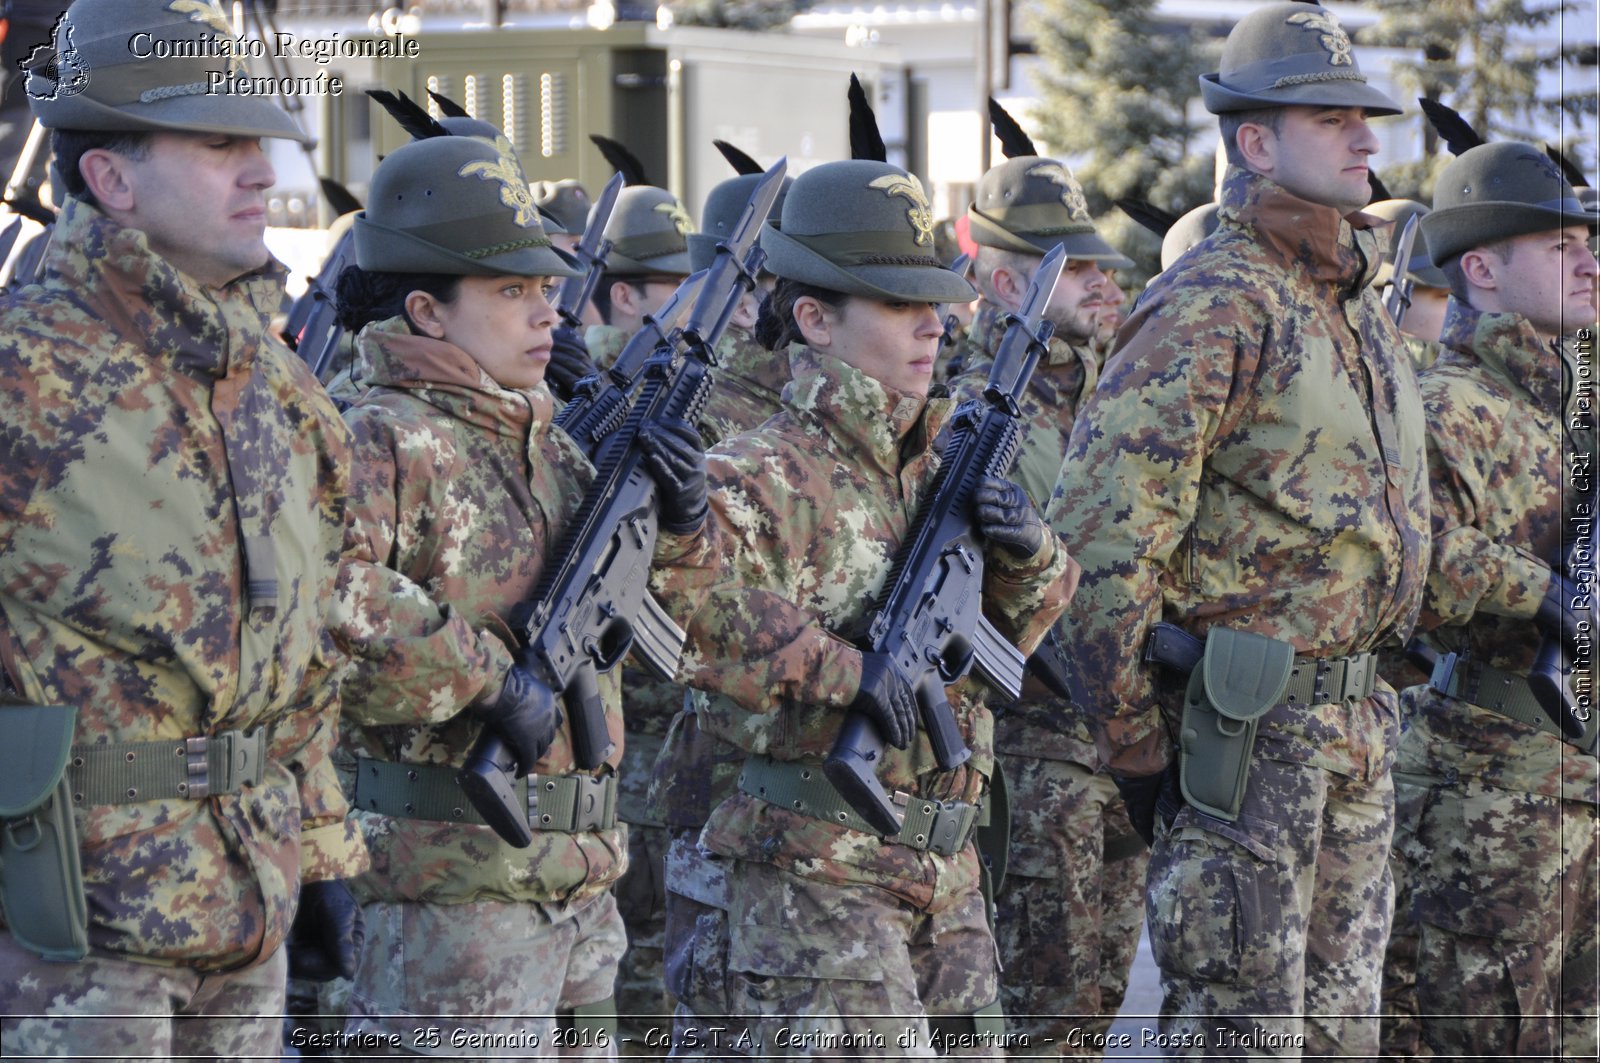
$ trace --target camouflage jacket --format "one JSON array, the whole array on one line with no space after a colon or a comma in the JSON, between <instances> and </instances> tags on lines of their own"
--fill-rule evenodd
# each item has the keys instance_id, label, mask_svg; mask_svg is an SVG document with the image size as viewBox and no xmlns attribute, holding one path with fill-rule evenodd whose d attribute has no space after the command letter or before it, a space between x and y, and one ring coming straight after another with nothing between
<instances>
[{"instance_id":1,"label":"camouflage jacket","mask_svg":"<svg viewBox=\"0 0 1600 1063\"><path fill-rule=\"evenodd\" d=\"M614 326L603 324L587 326L584 335L584 342L590 356L596 366L602 370L610 368L616 361L632 334Z\"/></svg>"},{"instance_id":2,"label":"camouflage jacket","mask_svg":"<svg viewBox=\"0 0 1600 1063\"><path fill-rule=\"evenodd\" d=\"M266 732L267 772L256 786L207 798L90 806L76 810L94 948L210 971L249 965L271 956L289 927L299 882L346 876L366 865L329 757L337 733L336 656L324 630L342 545L349 460L349 434L304 363L268 335L268 320L281 299L282 272L262 270L219 289L200 286L150 250L143 233L122 227L81 201L67 200L39 283L20 290L5 304L0 359L0 652L12 683L31 700L76 706L80 746L169 740L233 730Z\"/></svg>"},{"instance_id":3,"label":"camouflage jacket","mask_svg":"<svg viewBox=\"0 0 1600 1063\"><path fill-rule=\"evenodd\" d=\"M1339 213L1293 196L1266 178L1233 167L1225 178L1219 228L1155 280L1120 333L1121 344L1076 423L1049 517L1083 566L1083 582L1063 623L1064 642L1111 770L1133 776L1157 772L1170 758L1152 670L1140 662L1144 639L1153 622L1165 617L1200 637L1217 624L1291 642L1302 655L1333 656L1370 650L1409 631L1420 604L1429 546L1424 425L1415 378L1397 332L1363 275L1378 262L1368 215ZM1263 718L1255 750L1265 758L1306 762L1346 774L1382 771L1392 754L1393 702L1386 697L1348 706L1278 707Z\"/></svg>"},{"instance_id":4,"label":"camouflage jacket","mask_svg":"<svg viewBox=\"0 0 1600 1063\"><path fill-rule=\"evenodd\" d=\"M703 827L712 808L732 792L745 755L741 749L703 732L693 714L683 711L685 688L672 683L656 701L668 711L669 728L649 781L648 818L675 827ZM699 419L699 430L708 446L758 427L781 409L781 392L790 375L787 355L765 350L747 330L730 325L719 343L714 388ZM689 689L688 695L703 707L706 693ZM633 724L634 687L630 684L628 710Z\"/></svg>"},{"instance_id":5,"label":"camouflage jacket","mask_svg":"<svg viewBox=\"0 0 1600 1063\"><path fill-rule=\"evenodd\" d=\"M867 617L939 459L933 442L953 407L951 400L902 396L842 362L797 345L789 354L793 380L783 391L785 409L758 429L723 442L708 455L713 509L725 575L688 625L691 644L683 672L693 686L718 692L698 718L702 729L749 752L821 764L860 685L861 652L843 637ZM799 873L837 881L868 882L898 891L913 903L928 904L937 890L977 875L971 848L949 860L767 804L738 791L713 811L702 842L722 855L784 864ZM1052 538L1038 556L1019 562L999 551L989 553L984 611L999 630L1028 653L1070 597L1078 567ZM974 756L955 772L939 772L924 733L906 752L888 748L879 775L886 789L945 799L977 800L992 764L992 719L979 698L966 697L959 686L952 689L952 706Z\"/></svg>"},{"instance_id":6,"label":"camouflage jacket","mask_svg":"<svg viewBox=\"0 0 1600 1063\"><path fill-rule=\"evenodd\" d=\"M1438 651L1454 650L1490 667L1526 675L1542 639L1531 619L1543 597L1559 552L1567 481L1562 355L1559 344L1540 338L1519 315L1481 313L1452 299L1446 319L1441 357L1419 377L1427 416L1434 544L1420 625ZM1596 759L1575 754L1555 736L1424 688L1410 692L1416 711L1403 743L1425 757L1432 773L1479 776L1495 787L1558 796L1594 792Z\"/></svg>"},{"instance_id":7,"label":"camouflage jacket","mask_svg":"<svg viewBox=\"0 0 1600 1063\"><path fill-rule=\"evenodd\" d=\"M1021 430L1019 451L1010 476L1044 509L1058 478L1075 417L1085 398L1093 391L1098 372L1096 357L1089 347L1075 347L1053 337L1031 377L1021 401ZM1049 692L1034 676L1028 675L1021 700L997 710L996 741L998 751L1057 760L1069 760L1092 768L1099 763L1087 722L1077 710ZM966 371L950 385L957 399L980 398L993 366L993 354L1004 334L1005 311L986 300L981 303L967 337Z\"/></svg>"},{"instance_id":8,"label":"camouflage jacket","mask_svg":"<svg viewBox=\"0 0 1600 1063\"><path fill-rule=\"evenodd\" d=\"M510 392L494 385L467 354L451 344L411 334L399 318L365 327L358 340L358 359L369 371L361 398L345 414L356 440L350 509L355 547L340 576L340 634L355 662L342 688L348 743L358 752L381 760L460 765L481 730L462 710L511 666L514 638L504 619L514 605L532 596L546 557L593 476L591 463L564 433L549 428L553 402L546 388ZM536 831L533 846L520 851L502 842L489 827L387 817L357 810L374 857L372 870L358 882L368 898L459 904L481 899L540 902L553 910L603 891L625 868L623 829L577 834ZM613 741L612 770L620 762L622 727L617 672L601 679ZM575 770L569 731L564 725L537 773L561 775Z\"/></svg>"}]
</instances>

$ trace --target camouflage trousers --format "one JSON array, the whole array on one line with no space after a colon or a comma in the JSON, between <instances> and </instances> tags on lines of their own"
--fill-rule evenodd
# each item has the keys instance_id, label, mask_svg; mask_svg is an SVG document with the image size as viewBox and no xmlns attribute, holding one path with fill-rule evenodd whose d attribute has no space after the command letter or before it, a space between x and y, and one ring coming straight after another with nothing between
<instances>
[{"instance_id":1,"label":"camouflage trousers","mask_svg":"<svg viewBox=\"0 0 1600 1063\"><path fill-rule=\"evenodd\" d=\"M50 962L17 945L9 932L0 931L0 1046L6 1059L67 1058L150 1059L279 1057L282 1050L282 1018L287 968L286 951L280 947L268 961L247 969L205 974L186 968L139 963L110 954L93 952L79 963Z\"/></svg>"},{"instance_id":2,"label":"camouflage trousers","mask_svg":"<svg viewBox=\"0 0 1600 1063\"><path fill-rule=\"evenodd\" d=\"M1416 980L1418 929L1412 910L1412 868L1403 854L1414 844L1412 839L1428 790L1425 783L1397 771L1393 775L1396 798L1395 824L1389 864L1394 884L1394 913L1383 965L1380 1053L1384 1059L1415 1059L1432 1057L1432 1053L1422 1043Z\"/></svg>"},{"instance_id":3,"label":"camouflage trousers","mask_svg":"<svg viewBox=\"0 0 1600 1063\"><path fill-rule=\"evenodd\" d=\"M1436 1056L1458 1058L1470 1055L1550 1059L1594 1059L1600 1056L1600 972L1596 914L1600 901L1600 849L1596 808L1590 803L1488 786L1474 777L1428 785L1416 805L1414 821L1396 845L1395 856L1413 882L1412 911L1415 928L1415 984L1421 1041Z\"/></svg>"},{"instance_id":4,"label":"camouflage trousers","mask_svg":"<svg viewBox=\"0 0 1600 1063\"><path fill-rule=\"evenodd\" d=\"M365 904L366 940L350 996L345 1035L376 1034L399 1039L399 1046L367 1054L441 1056L456 1059L617 1058L615 1038L564 1020L563 1013L609 1000L626 937L612 895L606 892L553 921L538 904L483 901L460 905L382 902Z\"/></svg>"},{"instance_id":5,"label":"camouflage trousers","mask_svg":"<svg viewBox=\"0 0 1600 1063\"><path fill-rule=\"evenodd\" d=\"M1001 994L1009 1030L1026 1039L1027 1047L1014 1050L1028 1056L1102 1054L1094 1045L1111 1028L1125 993L1143 922L1147 851L1128 819L1124 805L1111 777L1067 760L1050 760L1004 754L1002 758L1009 796L1011 845L1004 884L996 898L995 934L1001 960Z\"/></svg>"},{"instance_id":6,"label":"camouflage trousers","mask_svg":"<svg viewBox=\"0 0 1600 1063\"><path fill-rule=\"evenodd\" d=\"M728 912L705 905L696 922L690 971L676 1017L673 1059L926 1058L944 1054L973 1058L1002 1059L1004 1037L973 1034L970 1015L997 1002L997 959L981 893L976 888L936 914L919 911L870 886L823 884L769 864L729 860L726 864ZM699 972L726 971L726 982Z\"/></svg>"},{"instance_id":7,"label":"camouflage trousers","mask_svg":"<svg viewBox=\"0 0 1600 1063\"><path fill-rule=\"evenodd\" d=\"M709 1014L725 1014L732 1010L728 1000L725 944L708 952L715 960L695 963L696 941L726 934L727 889L724 860L698 847L699 830L691 828L669 828L670 840L666 861L667 875L664 968L667 993L675 1000L691 999Z\"/></svg>"},{"instance_id":8,"label":"camouflage trousers","mask_svg":"<svg viewBox=\"0 0 1600 1063\"><path fill-rule=\"evenodd\" d=\"M646 796L653 765L664 740L661 735L628 731L619 777L619 817L628 823L628 868L615 888L618 909L626 929L627 947L619 968L615 989L620 1033L636 1046L645 1043L653 1030L667 1027L673 1005L664 992L663 953L666 913L665 862L669 831L646 813Z\"/></svg>"},{"instance_id":9,"label":"camouflage trousers","mask_svg":"<svg viewBox=\"0 0 1600 1063\"><path fill-rule=\"evenodd\" d=\"M1392 887L1388 863L1394 808L1393 788L1387 768L1368 778L1346 777L1312 765L1255 758L1239 818L1230 824L1184 806L1170 827L1159 827L1148 875L1147 918L1154 957L1160 969L1163 992L1158 1044L1168 1055L1195 1058L1299 1058L1303 1054L1368 1058L1377 1054L1381 967L1390 924Z\"/></svg>"}]
</instances>

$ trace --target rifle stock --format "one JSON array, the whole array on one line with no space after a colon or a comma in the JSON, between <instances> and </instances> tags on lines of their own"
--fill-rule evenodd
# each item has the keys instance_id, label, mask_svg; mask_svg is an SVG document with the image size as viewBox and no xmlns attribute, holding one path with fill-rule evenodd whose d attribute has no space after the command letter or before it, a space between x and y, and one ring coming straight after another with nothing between
<instances>
[{"instance_id":1,"label":"rifle stock","mask_svg":"<svg viewBox=\"0 0 1600 1063\"><path fill-rule=\"evenodd\" d=\"M982 616L983 546L972 515L974 494L982 477L1008 475L1019 445L1018 399L1053 330L1042 317L1066 258L1060 245L1045 256L998 349L983 399L966 403L955 416L938 471L895 560L861 646L865 650L890 654L894 666L916 692L920 721L940 770L952 770L971 757L947 700L946 686L959 680L981 659L986 678L1015 697L1020 694L1024 659ZM873 722L862 713L849 713L823 766L827 778L863 819L884 835L898 834L901 816L877 777L885 743Z\"/></svg>"},{"instance_id":2,"label":"rifle stock","mask_svg":"<svg viewBox=\"0 0 1600 1063\"><path fill-rule=\"evenodd\" d=\"M741 295L751 287L765 255L755 240L780 185L787 160L780 160L758 185L733 236L722 246L688 322L656 347L642 366L639 388L621 427L601 440L595 462L597 472L576 518L570 523L527 608L519 611L520 663L540 677L563 701L579 770L598 770L613 750L597 679L637 646L647 666L671 679L682 651L683 632L648 595L648 576L657 537L657 488L644 466L640 435L647 427L675 420L694 422L710 392L714 345ZM494 733L482 733L457 779L477 810L504 840L520 849L531 844L532 834L511 778L521 767Z\"/></svg>"}]
</instances>

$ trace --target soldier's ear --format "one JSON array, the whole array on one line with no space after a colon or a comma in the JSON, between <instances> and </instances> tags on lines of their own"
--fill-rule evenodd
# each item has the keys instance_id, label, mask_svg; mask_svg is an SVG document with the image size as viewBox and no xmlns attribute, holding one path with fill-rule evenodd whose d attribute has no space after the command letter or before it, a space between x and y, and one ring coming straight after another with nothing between
<instances>
[{"instance_id":1,"label":"soldier's ear","mask_svg":"<svg viewBox=\"0 0 1600 1063\"><path fill-rule=\"evenodd\" d=\"M1235 137L1239 155L1249 169L1264 175L1271 175L1276 165L1277 151L1277 137L1269 126L1247 122L1238 127Z\"/></svg>"},{"instance_id":2,"label":"soldier's ear","mask_svg":"<svg viewBox=\"0 0 1600 1063\"><path fill-rule=\"evenodd\" d=\"M802 296L793 303L793 313L796 325L805 341L810 346L819 350L825 350L831 347L831 330L835 322L834 317L820 301L810 296Z\"/></svg>"},{"instance_id":3,"label":"soldier's ear","mask_svg":"<svg viewBox=\"0 0 1600 1063\"><path fill-rule=\"evenodd\" d=\"M1481 248L1473 248L1463 253L1460 258L1460 267L1463 277L1472 287L1489 291L1498 289L1498 274L1504 260L1494 252Z\"/></svg>"},{"instance_id":4,"label":"soldier's ear","mask_svg":"<svg viewBox=\"0 0 1600 1063\"><path fill-rule=\"evenodd\" d=\"M439 303L435 296L420 290L414 290L407 295L403 305L408 319L416 329L425 335L437 339L445 338L445 326L438 313Z\"/></svg>"},{"instance_id":5,"label":"soldier's ear","mask_svg":"<svg viewBox=\"0 0 1600 1063\"><path fill-rule=\"evenodd\" d=\"M136 207L135 189L130 172L133 161L123 155L101 148L95 148L83 153L79 161L79 169L88 191L104 211L123 213L131 211Z\"/></svg>"}]
</instances>

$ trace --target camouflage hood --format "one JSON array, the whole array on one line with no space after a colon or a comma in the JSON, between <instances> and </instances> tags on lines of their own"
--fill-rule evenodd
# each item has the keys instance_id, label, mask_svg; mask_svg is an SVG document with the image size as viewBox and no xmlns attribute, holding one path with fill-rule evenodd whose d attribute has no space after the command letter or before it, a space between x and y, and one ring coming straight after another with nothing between
<instances>
[{"instance_id":1,"label":"camouflage hood","mask_svg":"<svg viewBox=\"0 0 1600 1063\"><path fill-rule=\"evenodd\" d=\"M550 421L554 404L546 385L526 390L507 390L496 384L473 358L455 344L411 333L402 316L367 325L357 339L357 364L363 366L366 374L360 383L368 387L385 386L406 390L453 417L497 434L521 438Z\"/></svg>"},{"instance_id":2,"label":"camouflage hood","mask_svg":"<svg viewBox=\"0 0 1600 1063\"><path fill-rule=\"evenodd\" d=\"M68 196L43 265L44 276L54 276L80 293L99 319L128 342L186 372L223 376L232 360L251 357L281 299L286 270L277 260L220 288L206 286L184 274L150 249L144 232L123 227L87 203Z\"/></svg>"}]
</instances>

